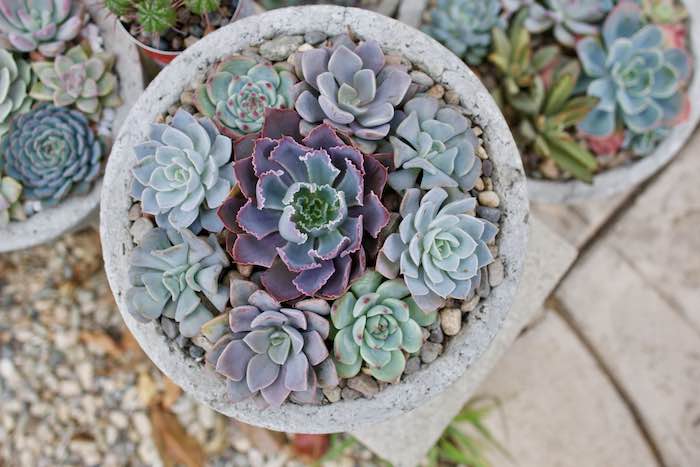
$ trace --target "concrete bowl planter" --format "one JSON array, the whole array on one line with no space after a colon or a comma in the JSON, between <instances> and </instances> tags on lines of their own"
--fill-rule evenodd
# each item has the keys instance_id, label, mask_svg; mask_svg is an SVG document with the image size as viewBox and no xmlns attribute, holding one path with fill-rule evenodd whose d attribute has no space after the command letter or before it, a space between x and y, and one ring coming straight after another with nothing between
<instances>
[{"instance_id":1,"label":"concrete bowl planter","mask_svg":"<svg viewBox=\"0 0 700 467\"><path fill-rule=\"evenodd\" d=\"M606 170L594 176L593 183L589 184L577 180L557 181L528 177L528 193L531 200L536 202L558 204L572 204L606 198L632 189L652 176L672 160L687 142L700 121L700 108L697 104L700 100L700 77L696 67L687 92L692 106L689 118L684 122L674 127L668 136L651 154L634 160L618 167ZM700 63L700 3L693 0L682 0L689 14L689 31L688 44L693 56L692 64ZM423 21L423 17L428 5L428 0L407 0L402 2L398 15L399 20L415 27L420 27Z\"/></svg>"},{"instance_id":2,"label":"concrete bowl planter","mask_svg":"<svg viewBox=\"0 0 700 467\"><path fill-rule=\"evenodd\" d=\"M416 408L444 390L481 358L507 318L521 275L526 248L529 211L523 170L515 144L502 116L486 90L475 76L464 64L435 41L407 26L386 17L364 10L327 6L309 6L276 10L238 21L209 35L187 50L159 74L133 108L114 146L107 169L101 208L101 237L107 274L114 295L125 322L144 350L160 369L199 401L222 413L248 423L280 431L314 433L324 433L346 431L387 419ZM463 106L482 129L484 144L493 161L493 187L501 196L502 213L498 246L505 268L505 281L495 288L477 311L473 312L439 358L424 369L405 377L401 383L390 385L370 399L344 400L327 405L304 406L287 403L278 408L261 409L251 400L233 404L227 401L224 379L171 346L153 323L143 324L136 321L126 309L126 295L130 252L134 248L127 213L131 206L129 170L136 160L131 148L146 137L148 125L178 100L183 89L206 72L207 68L218 59L281 35L302 34L314 30L322 30L331 35L345 33L349 29L360 39L376 39L385 52L399 53L438 82L460 94Z\"/></svg>"},{"instance_id":3,"label":"concrete bowl planter","mask_svg":"<svg viewBox=\"0 0 700 467\"><path fill-rule=\"evenodd\" d=\"M102 183L100 179L86 195L71 196L55 207L45 209L20 222L12 222L6 227L0 229L0 252L12 251L31 247L45 243L63 234L84 226L95 219L99 202ZM117 109L113 126L113 134L115 138L130 109L143 90L143 77L137 49L133 44L120 44L113 19L105 16L98 5L94 2L86 4L92 20L98 25L103 38L105 49L115 54L117 58L115 67L119 79L120 93L124 104Z\"/></svg>"}]
</instances>

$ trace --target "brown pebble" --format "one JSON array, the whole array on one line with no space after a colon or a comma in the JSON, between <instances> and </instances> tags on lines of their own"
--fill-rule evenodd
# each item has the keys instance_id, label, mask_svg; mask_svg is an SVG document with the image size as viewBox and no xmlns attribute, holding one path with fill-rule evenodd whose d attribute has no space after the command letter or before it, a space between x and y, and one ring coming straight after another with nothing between
<instances>
[{"instance_id":1,"label":"brown pebble","mask_svg":"<svg viewBox=\"0 0 700 467\"><path fill-rule=\"evenodd\" d=\"M445 94L445 89L442 85L438 84L429 89L426 94L433 97L437 99L442 99Z\"/></svg>"}]
</instances>

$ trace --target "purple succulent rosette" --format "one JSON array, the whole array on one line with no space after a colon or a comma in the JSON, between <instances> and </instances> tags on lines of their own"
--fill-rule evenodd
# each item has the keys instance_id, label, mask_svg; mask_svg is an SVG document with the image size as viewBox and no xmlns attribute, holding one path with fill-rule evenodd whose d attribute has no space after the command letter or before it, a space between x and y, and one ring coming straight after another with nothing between
<instances>
[{"instance_id":1,"label":"purple succulent rosette","mask_svg":"<svg viewBox=\"0 0 700 467\"><path fill-rule=\"evenodd\" d=\"M362 275L366 266L366 254L363 245L364 234L376 238L389 219L389 213L380 200L387 178L387 169L371 156L363 155L359 150L343 141L332 127L325 124L318 126L302 139L298 132L299 116L294 111L267 109L264 129L257 139L243 139L236 145L234 166L239 192L224 202L218 212L225 226L236 238L229 241L230 251L235 263L269 268L261 274L261 281L267 291L279 301L286 301L308 296L334 299L343 294L354 280Z\"/></svg>"}]
</instances>

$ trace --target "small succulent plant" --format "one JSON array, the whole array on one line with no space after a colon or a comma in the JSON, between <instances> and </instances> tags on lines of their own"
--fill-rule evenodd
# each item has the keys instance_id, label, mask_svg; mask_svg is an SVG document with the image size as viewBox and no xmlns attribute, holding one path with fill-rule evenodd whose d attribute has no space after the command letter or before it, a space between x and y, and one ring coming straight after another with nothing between
<instances>
[{"instance_id":1,"label":"small succulent plant","mask_svg":"<svg viewBox=\"0 0 700 467\"><path fill-rule=\"evenodd\" d=\"M202 327L202 335L214 344L206 358L227 381L229 399L234 403L259 395L268 406L279 407L288 399L298 403L313 404L322 402L321 388L337 386L338 376L325 342L329 335L330 325L325 316L331 311L328 303L319 299L308 299L297 302L293 308L284 307L271 296L251 282L236 279L231 282L231 309L227 316L216 318Z\"/></svg>"},{"instance_id":2,"label":"small succulent plant","mask_svg":"<svg viewBox=\"0 0 700 467\"><path fill-rule=\"evenodd\" d=\"M662 127L643 133L626 132L623 144L624 147L632 151L635 156L641 157L651 154L658 146L662 141L666 139L670 132L670 128Z\"/></svg>"},{"instance_id":3,"label":"small succulent plant","mask_svg":"<svg viewBox=\"0 0 700 467\"><path fill-rule=\"evenodd\" d=\"M10 221L12 219L23 219L25 216L19 201L22 190L22 185L12 178L7 176L3 177L0 177L0 227L6 226Z\"/></svg>"},{"instance_id":4,"label":"small succulent plant","mask_svg":"<svg viewBox=\"0 0 700 467\"><path fill-rule=\"evenodd\" d=\"M641 3L644 15L652 22L658 24L677 24L688 18L688 11L682 3L675 0L641 0L640 3Z\"/></svg>"},{"instance_id":5,"label":"small succulent plant","mask_svg":"<svg viewBox=\"0 0 700 467\"><path fill-rule=\"evenodd\" d=\"M54 105L60 107L73 105L94 120L98 120L103 108L118 107L122 102L120 97L116 75L112 71L115 61L114 55L106 53L93 53L81 45L77 45L69 50L63 55L59 55L52 61L38 61L32 63L32 67L39 80L35 82L30 91L30 96L39 101L52 101Z\"/></svg>"},{"instance_id":6,"label":"small succulent plant","mask_svg":"<svg viewBox=\"0 0 700 467\"><path fill-rule=\"evenodd\" d=\"M478 285L481 277L480 270L492 262L493 257L486 244L496 236L497 228L489 222L469 214L476 206L476 200L462 193L450 196L444 188L434 188L423 195L419 189L413 188L406 191L400 207L401 221L398 232L389 236L380 251L376 264L376 270L390 280L401 274L417 305L427 313L442 307L448 297L460 300L466 299Z\"/></svg>"},{"instance_id":7,"label":"small succulent plant","mask_svg":"<svg viewBox=\"0 0 700 467\"><path fill-rule=\"evenodd\" d=\"M366 274L351 287L350 291L334 302L331 311L331 317L334 328L338 330L334 338L334 355L339 376L345 378L351 378L359 373L364 362L367 366L371 375L378 380L388 382L396 382L404 371L406 362L403 352L417 353L423 343L421 324L413 318L417 315L424 325L430 325L436 318L436 312L425 313L417 306L403 280L397 279L387 281L376 271L368 270Z\"/></svg>"},{"instance_id":8,"label":"small succulent plant","mask_svg":"<svg viewBox=\"0 0 700 467\"><path fill-rule=\"evenodd\" d=\"M155 228L146 233L140 244L133 250L130 260L129 279L132 287L126 293L127 310L139 321L146 322L165 316L179 323L179 332L186 337L194 337L199 333L200 327L214 316L204 303L201 294L205 297L215 310L223 312L228 299L228 293L225 287L219 285L219 278L223 268L228 266L229 262L226 254L219 245L214 234L210 234L208 238L198 237L186 229L179 231Z\"/></svg>"},{"instance_id":9,"label":"small succulent plant","mask_svg":"<svg viewBox=\"0 0 700 467\"><path fill-rule=\"evenodd\" d=\"M689 57L683 49L664 46L662 29L655 25L645 24L640 6L632 2L619 3L606 19L602 29L602 42L597 38L585 38L578 43L577 51L585 72L591 80L587 90L588 95L599 98L599 102L578 127L585 133L600 137L612 134L623 124L628 129L636 133L646 133L676 118L683 110L686 97L683 88L690 75Z\"/></svg>"},{"instance_id":10,"label":"small succulent plant","mask_svg":"<svg viewBox=\"0 0 700 467\"><path fill-rule=\"evenodd\" d=\"M148 141L134 147L137 161L132 170L133 175L132 196L141 201L143 212L156 216L156 222L160 227L177 230L187 228L197 233L203 228L211 232L219 232L224 228L215 211L224 202L235 182L231 159L232 155L232 142L228 137L221 135L209 118L196 119L184 110L179 109L169 125L152 123Z\"/></svg>"},{"instance_id":11,"label":"small succulent plant","mask_svg":"<svg viewBox=\"0 0 700 467\"><path fill-rule=\"evenodd\" d=\"M597 23L604 19L606 15L613 7L613 0L544 0L540 2L533 0L504 0L504 4L507 11L513 11L523 8L527 10L527 18L524 23L526 28L533 33L542 33L553 28L553 34L559 43L568 47L575 47L577 37L583 36L596 35L598 31Z\"/></svg>"},{"instance_id":12,"label":"small succulent plant","mask_svg":"<svg viewBox=\"0 0 700 467\"><path fill-rule=\"evenodd\" d=\"M44 104L14 119L0 146L0 165L7 174L23 185L25 198L31 200L39 200L50 206L56 204L70 194L86 193L99 174L103 152L99 139L95 137L86 117L80 112L62 107Z\"/></svg>"},{"instance_id":13,"label":"small succulent plant","mask_svg":"<svg viewBox=\"0 0 700 467\"><path fill-rule=\"evenodd\" d=\"M480 65L487 54L491 43L491 30L495 27L504 27L504 22L501 16L501 0L437 0L436 8L430 12L430 22L422 29L427 33L442 43L469 64L474 65Z\"/></svg>"},{"instance_id":14,"label":"small succulent plant","mask_svg":"<svg viewBox=\"0 0 700 467\"><path fill-rule=\"evenodd\" d=\"M387 177L387 171L379 162L343 142L331 126L324 124L314 129L302 140L299 134L299 115L291 110L267 109L264 129L252 146L246 139L236 144L234 168L240 192L229 198L218 211L225 226L236 237L230 253L237 264L250 264L268 268L260 278L267 291L279 301L293 300L303 295L333 299L343 294L350 283L365 271L365 251L363 247L363 231L375 239L389 220L389 214L380 199Z\"/></svg>"},{"instance_id":15,"label":"small succulent plant","mask_svg":"<svg viewBox=\"0 0 700 467\"><path fill-rule=\"evenodd\" d=\"M164 33L169 29L175 26L177 18L177 11L173 4L172 0L140 0L135 3L135 14L138 24L142 27L145 32L153 34L160 34Z\"/></svg>"},{"instance_id":16,"label":"small succulent plant","mask_svg":"<svg viewBox=\"0 0 700 467\"><path fill-rule=\"evenodd\" d=\"M57 55L65 50L66 42L74 39L80 31L83 25L84 7L81 1L65 0L47 0L43 1L23 0L0 0L0 43L2 47L23 52L31 52L36 50L44 56L52 57Z\"/></svg>"},{"instance_id":17,"label":"small succulent plant","mask_svg":"<svg viewBox=\"0 0 700 467\"><path fill-rule=\"evenodd\" d=\"M392 65L385 65L385 57L378 43L372 39L356 47L352 50L342 43L333 50L326 48L310 49L301 55L301 67L303 76L308 89L302 91L296 101L296 109L303 119L301 130L302 134L306 134L319 123L324 122L329 124L344 133L352 136L358 146L366 153L372 153L376 149L377 143L388 135L395 110L407 93L411 80L410 76L400 67Z\"/></svg>"},{"instance_id":18,"label":"small succulent plant","mask_svg":"<svg viewBox=\"0 0 700 467\"><path fill-rule=\"evenodd\" d=\"M32 78L31 68L28 62L22 59L13 57L12 53L0 48L0 140L7 131L12 118L29 110L32 101L28 94L28 88L31 84Z\"/></svg>"},{"instance_id":19,"label":"small succulent plant","mask_svg":"<svg viewBox=\"0 0 700 467\"><path fill-rule=\"evenodd\" d=\"M390 137L394 153L394 166L398 169L389 174L388 184L397 192L402 193L407 189L419 185L424 191L436 187L459 188L466 192L473 188L476 180L481 174L481 161L474 153L479 144L476 136L471 129L471 122L457 110L449 107L441 107L437 99L429 96L420 96L412 99L404 105L404 111L407 115L398 126L394 136ZM420 184L416 183L420 175Z\"/></svg>"},{"instance_id":20,"label":"small succulent plant","mask_svg":"<svg viewBox=\"0 0 700 467\"><path fill-rule=\"evenodd\" d=\"M197 92L197 108L205 115L211 118L223 133L233 138L261 131L264 121L264 112L266 108L293 108L292 89L297 80L292 73L279 64L273 65L261 63L250 57L235 55L223 61L217 65Z\"/></svg>"}]
</instances>

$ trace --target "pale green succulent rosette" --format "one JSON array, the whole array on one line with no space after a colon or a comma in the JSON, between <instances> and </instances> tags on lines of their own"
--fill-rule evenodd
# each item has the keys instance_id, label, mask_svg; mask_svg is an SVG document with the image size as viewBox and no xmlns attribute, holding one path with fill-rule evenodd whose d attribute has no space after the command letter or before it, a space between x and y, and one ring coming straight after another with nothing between
<instances>
[{"instance_id":1,"label":"pale green succulent rosette","mask_svg":"<svg viewBox=\"0 0 700 467\"><path fill-rule=\"evenodd\" d=\"M0 48L0 139L7 133L11 119L17 115L27 112L31 106L32 101L27 92L32 80L32 74L31 67L28 62L20 58L16 58L9 52Z\"/></svg>"},{"instance_id":2,"label":"pale green succulent rosette","mask_svg":"<svg viewBox=\"0 0 700 467\"><path fill-rule=\"evenodd\" d=\"M395 383L404 371L406 362L404 352L411 354L419 351L423 343L421 326L428 326L436 320L436 312L425 313L417 306L403 280L397 279L387 281L376 271L370 270L352 286L348 292L336 301L331 308L331 318L333 325L338 331L334 339L334 354L338 375L344 378L350 378L358 374L364 364L376 380Z\"/></svg>"},{"instance_id":3,"label":"pale green succulent rosette","mask_svg":"<svg viewBox=\"0 0 700 467\"><path fill-rule=\"evenodd\" d=\"M25 218L25 216L19 201L22 190L22 185L11 177L7 176L0 178L0 227L6 226L11 220L21 220Z\"/></svg>"}]
</instances>

